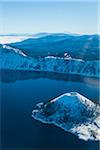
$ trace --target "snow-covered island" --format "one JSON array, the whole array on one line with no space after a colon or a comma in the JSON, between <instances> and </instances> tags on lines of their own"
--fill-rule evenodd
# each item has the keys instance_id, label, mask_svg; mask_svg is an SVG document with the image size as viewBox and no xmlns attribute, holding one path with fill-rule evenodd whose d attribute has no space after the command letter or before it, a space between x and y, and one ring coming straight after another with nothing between
<instances>
[{"instance_id":1,"label":"snow-covered island","mask_svg":"<svg viewBox=\"0 0 100 150\"><path fill-rule=\"evenodd\" d=\"M41 121L41 122L49 124L53 124L63 129L68 132L75 134L77 136L81 139L86 140L91 140L96 141L100 140L100 109L99 105L94 103L85 97L75 92L69 92L71 93L66 93L46 103L41 103L37 104L32 112L32 117L37 120Z\"/></svg>"},{"instance_id":2,"label":"snow-covered island","mask_svg":"<svg viewBox=\"0 0 100 150\"><path fill-rule=\"evenodd\" d=\"M99 71L100 73L99 67L100 69L100 64L98 60L89 61L89 60L76 59L69 57L56 57L52 56L42 57L31 57L26 54L19 49L11 47L7 45L3 44L1 44L0 47L0 69L18 70L35 71L39 71L52 72L66 74L73 74L86 76L93 77L98 77L100 76Z\"/></svg>"}]
</instances>

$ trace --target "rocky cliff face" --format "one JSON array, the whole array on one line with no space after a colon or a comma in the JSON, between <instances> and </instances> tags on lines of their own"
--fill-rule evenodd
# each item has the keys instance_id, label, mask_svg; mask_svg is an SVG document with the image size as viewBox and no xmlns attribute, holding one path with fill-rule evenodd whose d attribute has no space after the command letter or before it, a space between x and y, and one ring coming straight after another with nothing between
<instances>
[{"instance_id":1,"label":"rocky cliff face","mask_svg":"<svg viewBox=\"0 0 100 150\"><path fill-rule=\"evenodd\" d=\"M4 45L0 45L0 59L1 63L0 65L0 69L4 69L19 70L43 71L60 73L67 74L75 74L87 76L94 77L99 77L99 70L100 66L99 61L84 61L80 59L76 59L60 57L46 56L48 57L33 57L33 58L28 56L21 51L21 50L13 48L9 46Z\"/></svg>"}]
</instances>

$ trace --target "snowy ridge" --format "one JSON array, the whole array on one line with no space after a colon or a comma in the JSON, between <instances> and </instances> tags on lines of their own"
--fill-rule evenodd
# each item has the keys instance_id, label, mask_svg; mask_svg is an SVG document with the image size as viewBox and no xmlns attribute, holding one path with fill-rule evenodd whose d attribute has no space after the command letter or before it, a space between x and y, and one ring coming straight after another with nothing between
<instances>
[{"instance_id":1,"label":"snowy ridge","mask_svg":"<svg viewBox=\"0 0 100 150\"><path fill-rule=\"evenodd\" d=\"M16 48L13 48L10 46L3 44L3 48L6 49L14 51L14 52L22 55L22 56L26 56L22 51Z\"/></svg>"},{"instance_id":2,"label":"snowy ridge","mask_svg":"<svg viewBox=\"0 0 100 150\"><path fill-rule=\"evenodd\" d=\"M100 140L100 109L99 105L95 104L91 101L85 97L76 92L72 92L70 93L66 93L46 103L41 103L37 104L32 112L32 117L37 120L41 121L41 122L49 124L53 124L65 130L74 134L80 138L80 139L87 140L92 140L96 141Z\"/></svg>"},{"instance_id":3,"label":"snowy ridge","mask_svg":"<svg viewBox=\"0 0 100 150\"><path fill-rule=\"evenodd\" d=\"M28 56L20 50L18 49L16 49L6 45L0 45L0 69L4 69L19 70L43 71L47 71L59 73L70 74L75 74L94 77L99 77L99 70L100 66L99 61L84 61L80 59L75 59L63 57L55 57L51 56L45 57L33 57L33 58Z\"/></svg>"}]
</instances>

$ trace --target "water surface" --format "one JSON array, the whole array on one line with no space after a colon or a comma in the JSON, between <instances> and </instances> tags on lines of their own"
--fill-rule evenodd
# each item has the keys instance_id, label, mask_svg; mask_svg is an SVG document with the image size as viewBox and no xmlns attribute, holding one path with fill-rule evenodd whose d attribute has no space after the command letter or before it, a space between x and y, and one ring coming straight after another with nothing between
<instances>
[{"instance_id":1,"label":"water surface","mask_svg":"<svg viewBox=\"0 0 100 150\"><path fill-rule=\"evenodd\" d=\"M66 132L59 128L54 126L55 125L47 125L35 120L31 117L31 113L33 109L35 104L43 101L47 101L56 97L66 92L70 92L74 91L78 92L83 95L98 103L99 95L98 85L94 84L98 82L91 82L91 84L90 85L90 81L94 81L94 80L88 78L87 80L86 78L82 81L77 79L80 79L74 75L73 77L69 76L74 80L69 80L69 77L63 80L59 77L59 79L53 78L55 77L49 78L47 78L42 76L31 75L30 74L31 78L29 76L23 79L22 76L15 75L11 73L9 73L8 77L5 79L9 79L9 83L8 80L4 80L0 82L1 90L1 132L2 148L3 150L10 149L14 150L17 149L27 149L29 150L34 149L32 150L41 149L62 149L70 150L72 149L97 150L99 145L98 142L94 142L90 141L86 142L82 140L79 140L76 136Z\"/></svg>"}]
</instances>

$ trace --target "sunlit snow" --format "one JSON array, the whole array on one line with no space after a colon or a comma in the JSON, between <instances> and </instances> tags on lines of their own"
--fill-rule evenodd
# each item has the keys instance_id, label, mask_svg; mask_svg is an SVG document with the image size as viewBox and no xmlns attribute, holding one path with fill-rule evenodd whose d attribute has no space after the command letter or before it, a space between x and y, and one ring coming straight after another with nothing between
<instances>
[{"instance_id":1,"label":"sunlit snow","mask_svg":"<svg viewBox=\"0 0 100 150\"><path fill-rule=\"evenodd\" d=\"M41 121L41 122L49 124L53 124L65 130L65 131L73 133L81 139L86 140L92 140L96 141L100 140L100 109L99 105L96 104L91 101L85 97L76 92L72 92L70 93L66 93L46 103L47 104L43 103L37 104L32 113L32 117L37 120Z\"/></svg>"}]
</instances>

